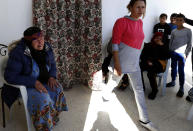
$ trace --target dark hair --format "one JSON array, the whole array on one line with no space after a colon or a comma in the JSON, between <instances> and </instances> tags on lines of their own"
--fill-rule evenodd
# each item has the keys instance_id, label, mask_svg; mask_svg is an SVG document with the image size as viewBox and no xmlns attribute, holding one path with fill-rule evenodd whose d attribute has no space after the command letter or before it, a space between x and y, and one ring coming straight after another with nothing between
<instances>
[{"instance_id":1,"label":"dark hair","mask_svg":"<svg viewBox=\"0 0 193 131\"><path fill-rule=\"evenodd\" d=\"M185 21L185 16L182 14L180 13L176 15L176 18L183 18Z\"/></svg>"},{"instance_id":2,"label":"dark hair","mask_svg":"<svg viewBox=\"0 0 193 131\"><path fill-rule=\"evenodd\" d=\"M34 40L38 38L38 37L43 35L40 28L38 27L33 26L28 28L24 31L23 35L25 40L28 41L29 41L30 44L33 40Z\"/></svg>"},{"instance_id":3,"label":"dark hair","mask_svg":"<svg viewBox=\"0 0 193 131\"><path fill-rule=\"evenodd\" d=\"M162 13L159 18L166 17L167 20L167 14L163 13Z\"/></svg>"},{"instance_id":4,"label":"dark hair","mask_svg":"<svg viewBox=\"0 0 193 131\"><path fill-rule=\"evenodd\" d=\"M144 1L146 7L146 0L130 0L129 4L127 6L128 11L130 12L130 8L134 6L135 2L140 1ZM143 15L144 18L145 14L145 12Z\"/></svg>"},{"instance_id":5,"label":"dark hair","mask_svg":"<svg viewBox=\"0 0 193 131\"><path fill-rule=\"evenodd\" d=\"M26 36L32 36L33 34L41 32L41 29L38 27L33 26L28 28L24 31L23 35Z\"/></svg>"},{"instance_id":6,"label":"dark hair","mask_svg":"<svg viewBox=\"0 0 193 131\"><path fill-rule=\"evenodd\" d=\"M170 18L178 16L177 15L177 13L172 13L170 17Z\"/></svg>"}]
</instances>

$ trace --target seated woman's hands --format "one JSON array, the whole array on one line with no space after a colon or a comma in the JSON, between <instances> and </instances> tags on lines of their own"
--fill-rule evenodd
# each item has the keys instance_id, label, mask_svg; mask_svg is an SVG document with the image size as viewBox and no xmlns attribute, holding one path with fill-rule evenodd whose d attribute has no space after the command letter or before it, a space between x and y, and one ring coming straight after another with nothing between
<instances>
[{"instance_id":1,"label":"seated woman's hands","mask_svg":"<svg viewBox=\"0 0 193 131\"><path fill-rule=\"evenodd\" d=\"M160 40L159 40L155 42L157 43L155 44L162 46L165 44Z\"/></svg>"},{"instance_id":2,"label":"seated woman's hands","mask_svg":"<svg viewBox=\"0 0 193 131\"><path fill-rule=\"evenodd\" d=\"M48 80L48 85L53 91L54 89L54 87L58 87L59 84L58 83L54 77L50 77Z\"/></svg>"},{"instance_id":3,"label":"seated woman's hands","mask_svg":"<svg viewBox=\"0 0 193 131\"><path fill-rule=\"evenodd\" d=\"M152 62L148 60L147 63L150 67L151 66L154 64Z\"/></svg>"},{"instance_id":4,"label":"seated woman's hands","mask_svg":"<svg viewBox=\"0 0 193 131\"><path fill-rule=\"evenodd\" d=\"M40 93L44 92L42 93L48 93L47 89L46 89L42 83L38 80L37 79L35 83L35 87Z\"/></svg>"}]
</instances>

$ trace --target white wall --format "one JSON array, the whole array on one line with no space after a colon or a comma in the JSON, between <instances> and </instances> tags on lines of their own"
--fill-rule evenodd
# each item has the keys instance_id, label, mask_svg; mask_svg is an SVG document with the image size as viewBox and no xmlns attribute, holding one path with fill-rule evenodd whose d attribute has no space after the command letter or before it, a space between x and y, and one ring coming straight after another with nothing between
<instances>
[{"instance_id":1,"label":"white wall","mask_svg":"<svg viewBox=\"0 0 193 131\"><path fill-rule=\"evenodd\" d=\"M21 37L24 30L28 27L32 25L32 0L0 0L0 43L3 44L7 44L13 40L17 39ZM192 6L193 3L192 0L147 0L147 11L146 16L143 21L144 21L144 24L145 40L147 43L150 39L153 26L155 24L158 22L159 15L162 13L167 13L169 17L173 12L179 13L183 13L189 18L193 19ZM102 0L102 41L104 45L107 42L111 36L113 25L116 19L123 16L128 14L127 11L126 7L129 2L129 0ZM169 18L168 21L169 23Z\"/></svg>"},{"instance_id":2,"label":"white wall","mask_svg":"<svg viewBox=\"0 0 193 131\"><path fill-rule=\"evenodd\" d=\"M169 22L169 18L172 13L182 13L187 17L191 19L193 19L193 8L192 10L193 1L191 0L146 0L147 2L146 16L145 17L143 20L144 24L145 42L149 42L150 38L151 40L153 27L156 23L160 22L159 21L159 16L161 13L165 13L169 16L167 20L167 22ZM112 35L112 31L113 25L116 19L123 16L128 14L127 11L126 7L130 0L102 0L102 37L103 47L107 42Z\"/></svg>"},{"instance_id":3,"label":"white wall","mask_svg":"<svg viewBox=\"0 0 193 131\"><path fill-rule=\"evenodd\" d=\"M10 42L17 39L21 38L24 30L28 27L32 25L32 0L0 0L0 43L2 44L6 44L6 45Z\"/></svg>"},{"instance_id":4,"label":"white wall","mask_svg":"<svg viewBox=\"0 0 193 131\"><path fill-rule=\"evenodd\" d=\"M0 0L0 44L8 45L8 44L14 40L20 39L22 37L23 33L24 30L28 27L32 25L32 0ZM1 64L2 56L0 56L0 66ZM2 81L0 81L0 86L2 86ZM1 75L1 71L0 73Z\"/></svg>"}]
</instances>

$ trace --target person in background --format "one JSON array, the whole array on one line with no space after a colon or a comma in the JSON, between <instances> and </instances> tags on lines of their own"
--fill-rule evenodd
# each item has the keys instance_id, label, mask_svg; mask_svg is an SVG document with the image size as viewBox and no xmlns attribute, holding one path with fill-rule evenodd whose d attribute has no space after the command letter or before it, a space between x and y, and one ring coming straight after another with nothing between
<instances>
[{"instance_id":1,"label":"person in background","mask_svg":"<svg viewBox=\"0 0 193 131\"><path fill-rule=\"evenodd\" d=\"M108 82L109 76L109 69L108 68L110 64L112 57L112 37L107 44L107 54L108 52L107 57L105 57L103 62L102 65L102 70L103 82L106 83Z\"/></svg>"},{"instance_id":2,"label":"person in background","mask_svg":"<svg viewBox=\"0 0 193 131\"><path fill-rule=\"evenodd\" d=\"M176 17L177 13L172 13L170 17L170 23L169 24L171 31L177 28L176 21Z\"/></svg>"},{"instance_id":3,"label":"person in background","mask_svg":"<svg viewBox=\"0 0 193 131\"><path fill-rule=\"evenodd\" d=\"M189 52L190 53L192 46L192 31L188 28L183 25L185 21L185 16L182 14L178 14L176 17L176 22L177 28L173 30L171 34L171 38L169 46L169 48L171 52L171 73L172 81L166 84L167 87L171 87L175 86L176 83L175 82L177 74L177 70L178 70L179 76L179 89L176 95L178 97L183 97L184 93L184 89L185 75L184 71L185 61L188 56Z\"/></svg>"},{"instance_id":4,"label":"person in background","mask_svg":"<svg viewBox=\"0 0 193 131\"><path fill-rule=\"evenodd\" d=\"M59 114L63 111L67 111L68 109L66 104L66 100L64 95L63 88L60 83L57 82L56 77L56 65L53 51L50 44L44 41L44 36L42 31L37 27L30 27L23 32L23 38L18 42L15 48L11 50L8 61L7 66L5 70L4 77L9 84L22 85L26 86L27 91L28 95L28 100L27 104L29 113L33 121L34 126L37 131L51 131L56 124L59 120Z\"/></svg>"},{"instance_id":5,"label":"person in background","mask_svg":"<svg viewBox=\"0 0 193 131\"><path fill-rule=\"evenodd\" d=\"M107 97L112 95L113 88L117 86L117 85L125 73L126 74L130 76L131 82L133 86L132 87L134 91L136 101L139 114L139 121L141 125L152 131L156 131L158 130L155 126L149 119L146 106L144 93L142 81L141 76L141 71L139 65L139 60L143 43L144 37L143 27L143 23L140 17L144 16L146 8L146 0L131 0L128 5L127 7L130 13L130 16L126 16L118 19L115 23L113 28L112 39L113 60L112 64L113 68L113 70L109 72L111 76L106 86L107 86L103 93L103 100L107 101L111 97Z\"/></svg>"},{"instance_id":6,"label":"person in background","mask_svg":"<svg viewBox=\"0 0 193 131\"><path fill-rule=\"evenodd\" d=\"M193 26L193 20L186 18L185 19L185 23L189 24L189 25ZM192 59L192 73L193 71L193 46L192 49L192 54L191 59L192 57L191 61ZM189 94L186 98L187 101L191 102L191 101ZM191 89L193 92L193 87L189 90L190 93ZM193 78L193 77L192 76L192 78ZM192 79L192 81L193 81L193 80Z\"/></svg>"},{"instance_id":7,"label":"person in background","mask_svg":"<svg viewBox=\"0 0 193 131\"><path fill-rule=\"evenodd\" d=\"M102 65L102 69L103 81L104 83L108 83L109 75L109 70L108 68L110 64L113 54L112 53L112 38L111 38L108 43L107 46L107 52L108 54L106 58L105 56L105 58ZM125 90L129 84L129 79L127 75L128 74L124 74L123 78L122 76L122 81L120 87L119 85L118 89L123 90Z\"/></svg>"},{"instance_id":8,"label":"person in background","mask_svg":"<svg viewBox=\"0 0 193 131\"><path fill-rule=\"evenodd\" d=\"M167 14L163 13L162 13L159 18L160 22L153 27L153 34L155 34L157 32L162 32L163 33L163 37L162 42L163 42L165 47L168 49L169 49L169 42L171 31L170 27L166 22L167 18Z\"/></svg>"},{"instance_id":9,"label":"person in background","mask_svg":"<svg viewBox=\"0 0 193 131\"><path fill-rule=\"evenodd\" d=\"M150 84L152 89L152 91L148 96L149 99L154 100L157 94L158 90L158 88L156 78L157 74L165 71L167 62L168 58L169 60L170 55L169 50L164 47L164 43L162 41L163 34L160 32L156 32L153 37L150 43L147 43L145 44L141 54L140 60L140 65L142 73L142 79L143 77L143 71L147 71L147 75L149 79Z\"/></svg>"}]
</instances>

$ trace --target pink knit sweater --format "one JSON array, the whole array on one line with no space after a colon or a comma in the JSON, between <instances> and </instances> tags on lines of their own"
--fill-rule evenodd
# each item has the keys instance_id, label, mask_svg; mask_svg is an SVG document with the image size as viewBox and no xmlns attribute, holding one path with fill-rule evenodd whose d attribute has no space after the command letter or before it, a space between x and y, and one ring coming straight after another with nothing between
<instances>
[{"instance_id":1,"label":"pink knit sweater","mask_svg":"<svg viewBox=\"0 0 193 131\"><path fill-rule=\"evenodd\" d=\"M144 39L143 24L142 20L141 19L137 20L132 20L128 18L124 17L119 19L118 19L115 24L113 29L112 42L114 44L118 44L123 43L133 48L140 49L141 49L142 44Z\"/></svg>"}]
</instances>

